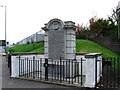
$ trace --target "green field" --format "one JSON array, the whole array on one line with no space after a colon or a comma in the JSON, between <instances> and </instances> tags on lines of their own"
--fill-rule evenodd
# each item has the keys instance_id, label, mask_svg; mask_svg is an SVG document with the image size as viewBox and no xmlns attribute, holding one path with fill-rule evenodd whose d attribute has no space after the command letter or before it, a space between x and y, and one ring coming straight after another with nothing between
<instances>
[{"instance_id":1,"label":"green field","mask_svg":"<svg viewBox=\"0 0 120 90\"><path fill-rule=\"evenodd\" d=\"M102 53L104 58L109 57L120 57L120 56L108 49L98 44L88 40L76 40L76 52L79 53ZM35 43L33 44L29 44L17 46L9 48L8 50L13 49L14 51L14 53L31 52L44 52L44 43Z\"/></svg>"}]
</instances>

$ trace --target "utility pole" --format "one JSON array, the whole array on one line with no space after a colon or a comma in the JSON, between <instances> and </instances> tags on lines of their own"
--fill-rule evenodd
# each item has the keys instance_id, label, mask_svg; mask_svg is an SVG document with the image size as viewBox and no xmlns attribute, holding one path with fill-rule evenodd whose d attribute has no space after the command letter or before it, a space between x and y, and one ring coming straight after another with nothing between
<instances>
[{"instance_id":1,"label":"utility pole","mask_svg":"<svg viewBox=\"0 0 120 90\"><path fill-rule=\"evenodd\" d=\"M5 51L6 49L7 40L6 29L6 23L7 19L6 21L7 10L6 6L0 5L0 7L4 7L5 9Z\"/></svg>"}]
</instances>

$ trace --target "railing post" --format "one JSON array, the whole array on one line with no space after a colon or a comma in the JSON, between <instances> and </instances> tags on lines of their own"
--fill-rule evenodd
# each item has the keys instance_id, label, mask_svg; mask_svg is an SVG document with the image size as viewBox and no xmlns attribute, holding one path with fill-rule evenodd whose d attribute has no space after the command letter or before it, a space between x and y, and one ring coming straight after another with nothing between
<instances>
[{"instance_id":1,"label":"railing post","mask_svg":"<svg viewBox=\"0 0 120 90\"><path fill-rule=\"evenodd\" d=\"M113 58L114 62L114 87L116 87L116 58Z\"/></svg>"},{"instance_id":2,"label":"railing post","mask_svg":"<svg viewBox=\"0 0 120 90\"><path fill-rule=\"evenodd\" d=\"M81 60L81 86L83 81L82 78L83 80L82 75L82 66L83 68L82 61L82 57Z\"/></svg>"},{"instance_id":3,"label":"railing post","mask_svg":"<svg viewBox=\"0 0 120 90\"><path fill-rule=\"evenodd\" d=\"M35 56L33 56L33 79L35 79Z\"/></svg>"},{"instance_id":4,"label":"railing post","mask_svg":"<svg viewBox=\"0 0 120 90\"><path fill-rule=\"evenodd\" d=\"M106 57L107 65L106 67L107 71L107 87L109 87L108 79L109 75L108 73L109 69L108 71L109 66L108 61L109 63L109 59L107 58Z\"/></svg>"},{"instance_id":5,"label":"railing post","mask_svg":"<svg viewBox=\"0 0 120 90\"><path fill-rule=\"evenodd\" d=\"M48 80L48 59L45 59L44 68L45 66L45 80Z\"/></svg>"},{"instance_id":6,"label":"railing post","mask_svg":"<svg viewBox=\"0 0 120 90\"><path fill-rule=\"evenodd\" d=\"M18 57L19 63L19 78L20 76L20 56Z\"/></svg>"},{"instance_id":7,"label":"railing post","mask_svg":"<svg viewBox=\"0 0 120 90\"><path fill-rule=\"evenodd\" d=\"M28 69L29 71L28 67L29 63L28 65L28 57L27 59L27 79L28 77L29 72Z\"/></svg>"},{"instance_id":8,"label":"railing post","mask_svg":"<svg viewBox=\"0 0 120 90\"><path fill-rule=\"evenodd\" d=\"M62 59L60 56L60 82L62 82L61 78L62 80L61 69L62 71L61 67Z\"/></svg>"},{"instance_id":9,"label":"railing post","mask_svg":"<svg viewBox=\"0 0 120 90\"><path fill-rule=\"evenodd\" d=\"M27 59L25 57L24 64L25 62L25 66L24 75L26 79L26 61Z\"/></svg>"},{"instance_id":10,"label":"railing post","mask_svg":"<svg viewBox=\"0 0 120 90\"><path fill-rule=\"evenodd\" d=\"M53 67L55 71L55 69L53 65L53 59L51 59L52 63L52 83L53 81L53 73L54 75L53 69Z\"/></svg>"},{"instance_id":11,"label":"railing post","mask_svg":"<svg viewBox=\"0 0 120 90\"><path fill-rule=\"evenodd\" d=\"M79 62L77 62L77 72L78 82L79 84Z\"/></svg>"},{"instance_id":12,"label":"railing post","mask_svg":"<svg viewBox=\"0 0 120 90\"><path fill-rule=\"evenodd\" d=\"M63 60L63 73L62 71L63 75L63 80L64 82L65 72L65 65Z\"/></svg>"},{"instance_id":13,"label":"railing post","mask_svg":"<svg viewBox=\"0 0 120 90\"><path fill-rule=\"evenodd\" d=\"M70 73L71 75L70 70L70 59L69 62L69 85L70 83L70 78L71 76Z\"/></svg>"},{"instance_id":14,"label":"railing post","mask_svg":"<svg viewBox=\"0 0 120 90\"><path fill-rule=\"evenodd\" d=\"M42 80L42 66L43 68L42 63L42 57L40 60L40 80Z\"/></svg>"},{"instance_id":15,"label":"railing post","mask_svg":"<svg viewBox=\"0 0 120 90\"><path fill-rule=\"evenodd\" d=\"M118 81L117 82L119 88L120 84L119 82L120 78L119 80L120 73L120 68L119 70L120 66L119 68L120 62L120 58L117 58L117 79Z\"/></svg>"},{"instance_id":16,"label":"railing post","mask_svg":"<svg viewBox=\"0 0 120 90\"><path fill-rule=\"evenodd\" d=\"M9 53L8 56L8 63L9 73L11 76L11 53Z\"/></svg>"},{"instance_id":17,"label":"railing post","mask_svg":"<svg viewBox=\"0 0 120 90\"><path fill-rule=\"evenodd\" d=\"M74 78L73 73L73 60L72 60L71 64L71 68L72 72L71 70L72 75L71 73L72 81L72 85L73 83L73 76Z\"/></svg>"}]
</instances>

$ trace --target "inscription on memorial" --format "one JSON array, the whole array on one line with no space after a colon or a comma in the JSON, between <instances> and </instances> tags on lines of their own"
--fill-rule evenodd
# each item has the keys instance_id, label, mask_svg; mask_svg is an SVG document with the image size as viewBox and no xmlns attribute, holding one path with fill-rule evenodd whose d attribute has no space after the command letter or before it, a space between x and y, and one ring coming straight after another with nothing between
<instances>
[{"instance_id":1,"label":"inscription on memorial","mask_svg":"<svg viewBox=\"0 0 120 90\"><path fill-rule=\"evenodd\" d=\"M48 42L49 44L48 49L49 55L48 53L49 58L52 58L54 60L59 60L61 56L63 58L66 56L64 55L65 49L64 51L65 47L64 42L65 44L64 39L64 30L52 30L54 31L49 31L48 36Z\"/></svg>"}]
</instances>

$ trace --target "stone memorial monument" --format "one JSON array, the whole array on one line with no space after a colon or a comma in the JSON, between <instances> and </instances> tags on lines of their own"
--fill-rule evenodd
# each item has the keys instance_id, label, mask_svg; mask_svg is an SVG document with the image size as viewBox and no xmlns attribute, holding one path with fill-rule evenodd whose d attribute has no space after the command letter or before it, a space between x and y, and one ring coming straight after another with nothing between
<instances>
[{"instance_id":1,"label":"stone memorial monument","mask_svg":"<svg viewBox=\"0 0 120 90\"><path fill-rule=\"evenodd\" d=\"M45 30L45 36L44 40L45 44L44 42L45 52L44 50L45 54L45 58L50 58L54 60L59 60L61 56L62 59L75 59L76 55L75 57L76 49L76 42L75 31L76 27L74 22L70 21L66 21L64 22L59 19L54 19L50 20L47 24L44 25L46 26L41 29Z\"/></svg>"}]
</instances>

